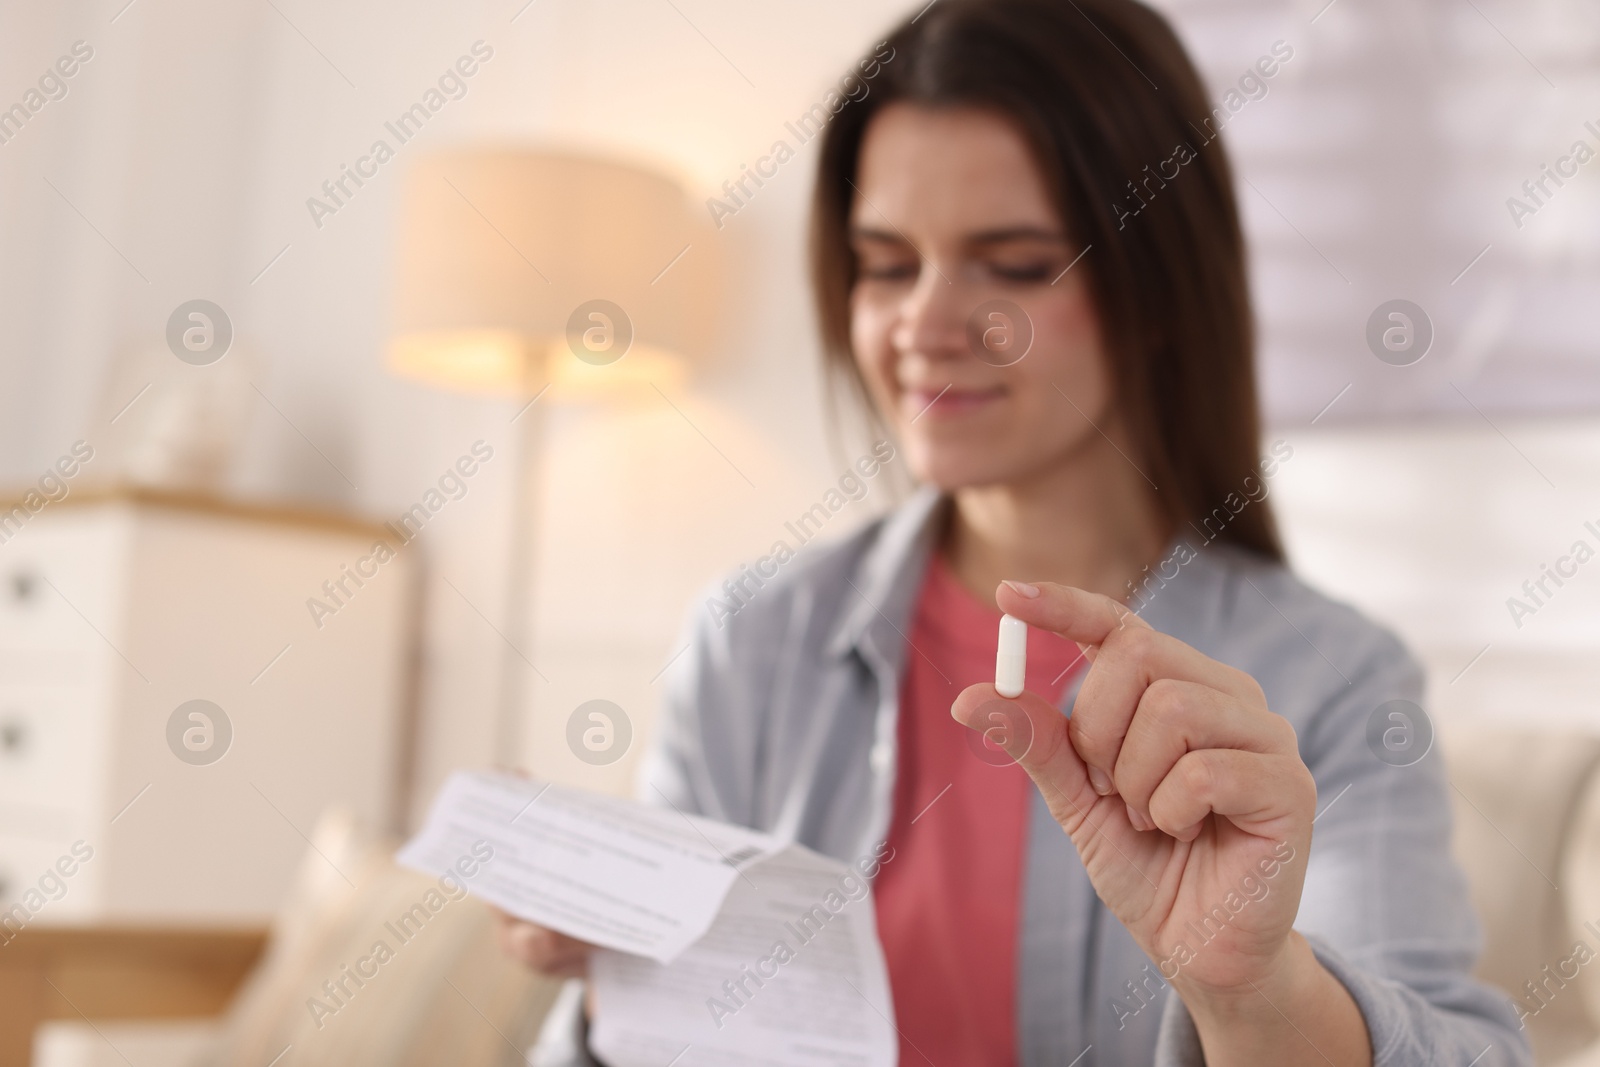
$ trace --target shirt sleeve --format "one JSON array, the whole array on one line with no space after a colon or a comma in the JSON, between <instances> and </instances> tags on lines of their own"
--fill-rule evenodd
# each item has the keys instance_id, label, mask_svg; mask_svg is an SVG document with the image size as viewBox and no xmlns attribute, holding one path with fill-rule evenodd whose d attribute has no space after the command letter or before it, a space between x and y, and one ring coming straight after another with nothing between
<instances>
[{"instance_id":1,"label":"shirt sleeve","mask_svg":"<svg viewBox=\"0 0 1600 1067\"><path fill-rule=\"evenodd\" d=\"M754 793L754 717L747 714L755 695L746 690L749 663L755 658L747 640L734 647L740 635L729 618L706 608L717 599L717 591L711 588L693 602L674 647L682 650L663 673L664 699L655 720L653 739L639 766L636 794L641 803L665 806L735 824L750 825L749 799ZM736 657L747 668L736 672L732 665Z\"/></svg>"},{"instance_id":2,"label":"shirt sleeve","mask_svg":"<svg viewBox=\"0 0 1600 1067\"><path fill-rule=\"evenodd\" d=\"M1376 1067L1532 1067L1532 1054L1509 997L1470 975L1483 941L1464 877L1450 852L1452 815L1445 763L1421 708L1423 671L1396 640L1380 631L1338 690L1300 730L1300 752L1316 779L1319 808L1296 928L1307 938L1317 959L1348 989L1368 1027ZM1201 1067L1205 1062L1194 1023L1179 996L1167 997L1156 1048L1155 1067ZM1411 730L1391 737L1411 745L1384 745L1384 732Z\"/></svg>"}]
</instances>

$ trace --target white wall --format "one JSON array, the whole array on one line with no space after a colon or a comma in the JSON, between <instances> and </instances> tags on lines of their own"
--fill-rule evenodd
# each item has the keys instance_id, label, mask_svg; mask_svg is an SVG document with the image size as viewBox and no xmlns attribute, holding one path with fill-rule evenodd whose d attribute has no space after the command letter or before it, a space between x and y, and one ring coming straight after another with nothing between
<instances>
[{"instance_id":1,"label":"white wall","mask_svg":"<svg viewBox=\"0 0 1600 1067\"><path fill-rule=\"evenodd\" d=\"M226 6L186 0L100 0L87 4L0 8L0 106L15 98L77 38L92 43L96 57L0 153L0 480L28 482L76 438L110 439L109 416L128 398L105 385L118 354L159 348L164 319L179 302L202 295L225 306L254 365L234 492L308 500L386 518L409 506L446 465L481 436L498 457L426 535L430 568L420 803L450 767L487 760L501 642L483 618L504 622L506 527L514 443L507 402L433 392L389 376L382 364L395 207L405 165L420 152L473 141L578 145L665 168L702 198L769 144L907 6L882 0L757 6L724 0L629 0L315 5L305 0ZM1503 199L1599 113L1594 8L1577 0L1477 4L1484 16L1443 0L1396 5L1192 1L1170 4L1218 93L1280 38L1297 57L1229 126L1256 263L1267 393L1279 422L1305 423L1349 383L1320 426L1360 414L1466 410L1456 385L1490 411L1596 404L1592 330L1599 164L1522 230L1510 229ZM814 149L807 149L718 233L730 280L722 340L674 402L550 412L533 661L549 683L528 675L530 766L552 776L620 788L632 763L592 771L565 752L565 716L591 696L616 700L644 727L690 594L731 562L758 553L838 475L851 446L830 454L822 425L800 239ZM496 50L469 89L333 218L314 228L304 202L478 38ZM1441 337L1425 362L1403 370L1378 364L1360 341L1362 324L1377 301L1405 294L1433 309ZM1431 457L1471 514L1480 498L1471 465L1447 448ZM1456 285L1450 280L1486 242L1495 248ZM1337 498L1315 498L1306 513L1341 512Z\"/></svg>"},{"instance_id":2,"label":"white wall","mask_svg":"<svg viewBox=\"0 0 1600 1067\"><path fill-rule=\"evenodd\" d=\"M1296 428L1279 431L1295 450L1273 481L1273 496L1296 569L1318 588L1361 607L1400 633L1429 670L1429 709L1439 721L1489 720L1503 727L1553 727L1600 733L1600 495L1600 421L1592 417L1558 419L1453 420L1426 424ZM1544 566L1558 566L1570 575L1559 583L1544 577ZM1530 596L1523 586L1545 580Z\"/></svg>"}]
</instances>

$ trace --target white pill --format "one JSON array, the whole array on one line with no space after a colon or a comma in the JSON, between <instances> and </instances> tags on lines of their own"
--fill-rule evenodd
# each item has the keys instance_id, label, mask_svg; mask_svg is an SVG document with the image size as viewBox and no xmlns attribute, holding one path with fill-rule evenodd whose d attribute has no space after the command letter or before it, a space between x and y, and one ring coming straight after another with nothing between
<instances>
[{"instance_id":1,"label":"white pill","mask_svg":"<svg viewBox=\"0 0 1600 1067\"><path fill-rule=\"evenodd\" d=\"M1014 699L1024 691L1025 683L1027 627L1023 620L1003 614L999 628L995 686L1000 696Z\"/></svg>"}]
</instances>

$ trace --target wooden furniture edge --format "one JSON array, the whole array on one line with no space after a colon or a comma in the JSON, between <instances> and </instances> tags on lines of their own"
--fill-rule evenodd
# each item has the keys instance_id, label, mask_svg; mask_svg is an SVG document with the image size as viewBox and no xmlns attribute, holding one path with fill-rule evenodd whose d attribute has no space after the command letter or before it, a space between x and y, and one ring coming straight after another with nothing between
<instances>
[{"instance_id":1,"label":"wooden furniture edge","mask_svg":"<svg viewBox=\"0 0 1600 1067\"><path fill-rule=\"evenodd\" d=\"M98 1020L208 1017L222 1013L266 949L270 932L264 927L169 927L101 925L0 930L0 1067L27 1067L31 1059L34 1033L40 1023L59 1019Z\"/></svg>"},{"instance_id":2,"label":"wooden furniture edge","mask_svg":"<svg viewBox=\"0 0 1600 1067\"><path fill-rule=\"evenodd\" d=\"M47 503L46 508L71 507L121 503L141 505L222 517L326 529L372 537L393 536L380 520L319 510L314 507L289 503L259 503L203 493L134 486L97 486L75 488L55 502ZM22 500L32 486L0 493L0 515L23 506Z\"/></svg>"}]
</instances>

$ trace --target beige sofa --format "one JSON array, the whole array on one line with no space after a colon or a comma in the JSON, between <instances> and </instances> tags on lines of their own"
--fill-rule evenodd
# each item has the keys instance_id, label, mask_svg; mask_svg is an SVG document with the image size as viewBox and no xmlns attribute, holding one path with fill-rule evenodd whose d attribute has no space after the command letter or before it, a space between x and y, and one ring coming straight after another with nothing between
<instances>
[{"instance_id":1,"label":"beige sofa","mask_svg":"<svg viewBox=\"0 0 1600 1067\"><path fill-rule=\"evenodd\" d=\"M442 895L435 880L392 864L393 841L370 833L341 811L320 819L293 887L269 930L124 927L28 928L0 949L0 1067L25 1067L29 1062L94 1067L158 1064L167 1067L332 1067L520 1067L559 984L534 975L499 951L492 913L474 898ZM207 1015L210 1023L197 1026L191 1017Z\"/></svg>"},{"instance_id":2,"label":"beige sofa","mask_svg":"<svg viewBox=\"0 0 1600 1067\"><path fill-rule=\"evenodd\" d=\"M446 1061L461 1067L517 1067L555 991L555 984L534 977L500 956L488 911L470 898L447 906L333 1017L314 1018L306 1003L319 985L369 949L384 920L412 905L431 881L392 866L388 843L368 836L337 813L323 819L294 894L274 924L270 947L233 997L199 1067L330 1067L360 1062L365 1067L421 1067ZM1455 848L1468 876L1487 934L1479 973L1527 1005L1528 1027L1542 1067L1600 1067L1600 738L1555 733L1524 733L1459 723L1441 731L1456 811ZM209 966L206 982L236 984L243 968L219 967L215 951L190 955ZM125 1015L139 998L113 997L104 1017ZM194 1010L211 1010L227 998L218 995ZM124 969L120 982L138 980Z\"/></svg>"},{"instance_id":3,"label":"beige sofa","mask_svg":"<svg viewBox=\"0 0 1600 1067\"><path fill-rule=\"evenodd\" d=\"M1524 1020L1541 1067L1600 1067L1600 773L1600 738L1566 733L1532 733L1457 723L1442 731L1455 805L1455 851L1466 870L1472 893L1485 927L1485 949L1477 972L1506 991L1529 1013Z\"/></svg>"}]
</instances>

